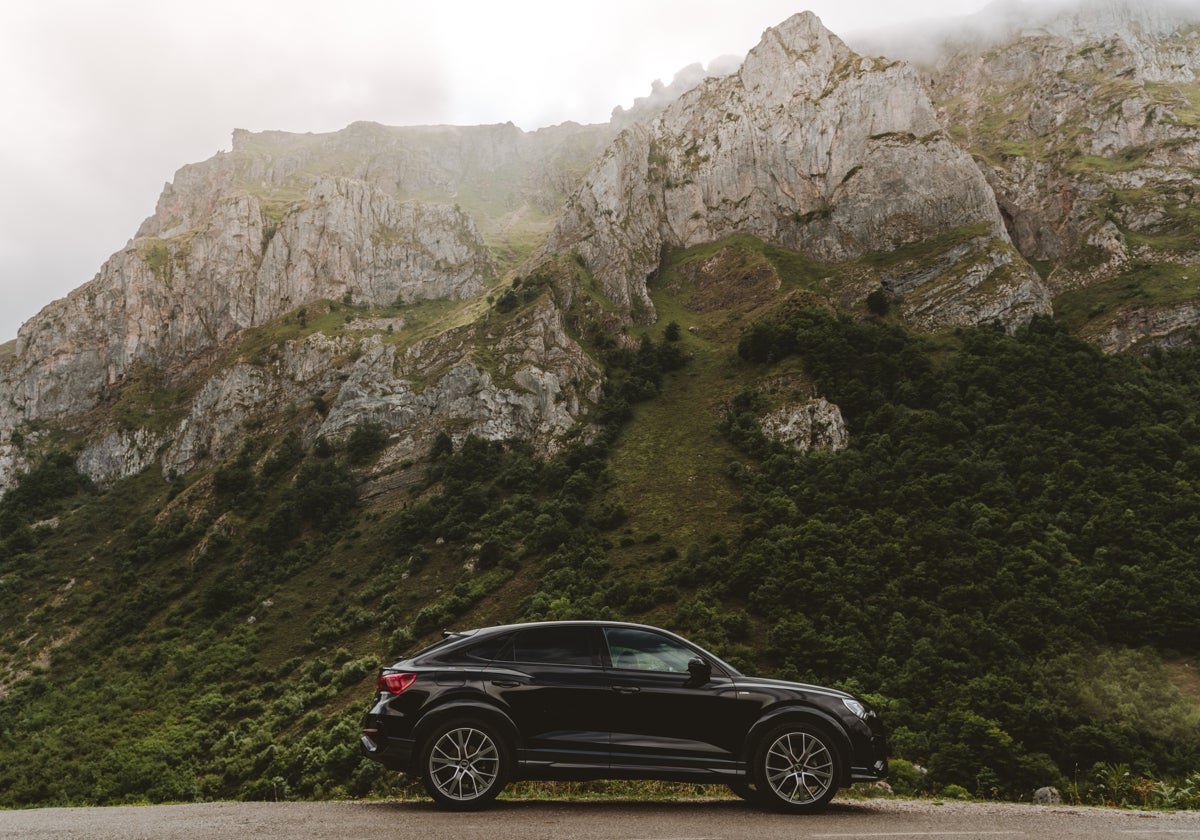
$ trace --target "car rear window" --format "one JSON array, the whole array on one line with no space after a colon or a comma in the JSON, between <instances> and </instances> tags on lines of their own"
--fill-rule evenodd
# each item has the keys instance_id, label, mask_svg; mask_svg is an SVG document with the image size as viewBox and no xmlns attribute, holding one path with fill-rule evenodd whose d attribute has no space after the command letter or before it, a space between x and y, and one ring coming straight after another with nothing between
<instances>
[{"instance_id":1,"label":"car rear window","mask_svg":"<svg viewBox=\"0 0 1200 840\"><path fill-rule=\"evenodd\" d=\"M406 654L402 659L414 659L418 657L425 657L443 648L462 642L464 638L467 638L475 634L478 630L473 629L465 631L458 631L448 632L439 640L413 653Z\"/></svg>"}]
</instances>

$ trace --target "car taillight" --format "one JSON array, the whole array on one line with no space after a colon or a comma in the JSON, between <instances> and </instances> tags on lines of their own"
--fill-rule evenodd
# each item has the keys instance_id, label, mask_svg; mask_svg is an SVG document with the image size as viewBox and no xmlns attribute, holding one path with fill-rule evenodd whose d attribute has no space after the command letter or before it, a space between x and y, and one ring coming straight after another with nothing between
<instances>
[{"instance_id":1,"label":"car taillight","mask_svg":"<svg viewBox=\"0 0 1200 840\"><path fill-rule=\"evenodd\" d=\"M377 691L398 694L410 687L416 679L417 675L413 673L394 673L380 676L377 680L376 687Z\"/></svg>"}]
</instances>

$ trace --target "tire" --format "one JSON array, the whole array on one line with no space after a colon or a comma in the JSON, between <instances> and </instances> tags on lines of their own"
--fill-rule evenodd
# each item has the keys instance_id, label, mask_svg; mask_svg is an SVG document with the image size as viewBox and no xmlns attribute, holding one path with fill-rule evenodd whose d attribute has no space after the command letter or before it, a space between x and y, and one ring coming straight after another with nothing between
<instances>
[{"instance_id":1,"label":"tire","mask_svg":"<svg viewBox=\"0 0 1200 840\"><path fill-rule=\"evenodd\" d=\"M511 761L508 745L491 724L477 719L465 718L448 721L434 729L424 743L420 763L422 782L428 794L444 809L460 811L478 810L487 807L508 783Z\"/></svg>"},{"instance_id":2,"label":"tire","mask_svg":"<svg viewBox=\"0 0 1200 840\"><path fill-rule=\"evenodd\" d=\"M760 805L764 802L757 789L748 781L743 781L726 783L728 788L741 799L751 804Z\"/></svg>"},{"instance_id":3,"label":"tire","mask_svg":"<svg viewBox=\"0 0 1200 840\"><path fill-rule=\"evenodd\" d=\"M833 739L826 730L806 723L790 723L773 729L759 742L751 769L758 803L774 810L791 813L816 813L824 810L837 791L838 781L842 776L842 762Z\"/></svg>"}]
</instances>

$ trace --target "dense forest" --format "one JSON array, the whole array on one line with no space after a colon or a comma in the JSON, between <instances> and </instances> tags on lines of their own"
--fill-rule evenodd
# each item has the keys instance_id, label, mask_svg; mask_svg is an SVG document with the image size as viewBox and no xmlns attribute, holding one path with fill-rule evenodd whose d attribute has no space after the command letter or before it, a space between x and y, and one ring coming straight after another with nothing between
<instances>
[{"instance_id":1,"label":"dense forest","mask_svg":"<svg viewBox=\"0 0 1200 840\"><path fill-rule=\"evenodd\" d=\"M0 805L395 795L405 781L358 757L357 728L378 665L450 627L524 619L613 616L667 625L755 672L840 686L864 693L879 707L890 730L897 792L1027 799L1034 788L1051 783L1079 801L1188 805L1200 787L1200 709L1192 670L1200 651L1200 349L1106 356L1042 317L1013 335L983 327L930 336L912 333L886 319L797 305L781 307L743 331L733 362L754 374L793 364L846 416L851 442L845 451L799 454L765 438L759 423L769 395L749 389L732 396L720 419L734 527L684 545L630 528L629 493L612 464L638 411L684 381L690 337L673 324L626 347L597 329L587 339L607 368L608 388L592 429L549 459L520 444L440 437L399 504L360 499L357 473L386 443L378 427L363 426L341 442L252 435L240 455L205 476L170 479L147 474L100 492L77 474L66 451L47 458L0 502L0 602L8 654L52 640L54 664L7 676L0 706ZM32 626L35 638L17 638L12 628Z\"/></svg>"}]
</instances>

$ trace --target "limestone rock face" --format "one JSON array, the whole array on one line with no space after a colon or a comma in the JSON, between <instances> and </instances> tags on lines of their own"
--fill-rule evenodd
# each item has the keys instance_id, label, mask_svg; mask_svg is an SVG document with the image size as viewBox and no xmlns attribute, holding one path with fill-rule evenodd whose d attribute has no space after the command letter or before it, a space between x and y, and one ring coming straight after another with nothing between
<instances>
[{"instance_id":1,"label":"limestone rock face","mask_svg":"<svg viewBox=\"0 0 1200 840\"><path fill-rule=\"evenodd\" d=\"M1108 352L1121 352L1137 346L1182 346L1193 342L1192 332L1200 325L1200 301L1187 301L1171 306L1136 308L1125 310L1109 324L1107 330L1099 337L1100 346Z\"/></svg>"},{"instance_id":2,"label":"limestone rock face","mask_svg":"<svg viewBox=\"0 0 1200 840\"><path fill-rule=\"evenodd\" d=\"M995 294L988 310L1007 323L1048 311L1048 299L1035 273L1012 251L992 192L972 158L945 136L916 72L906 64L855 55L811 13L803 13L766 32L735 75L703 82L683 95L650 124L627 129L609 148L570 203L546 247L548 253L578 252L612 300L628 308L634 320L654 318L645 279L657 269L663 248L682 248L744 232L829 262L843 261L927 239L964 226L981 225L986 235L977 240L993 261L989 286ZM940 324L965 323L977 315L952 307L938 310L929 320Z\"/></svg>"},{"instance_id":3,"label":"limestone rock face","mask_svg":"<svg viewBox=\"0 0 1200 840\"><path fill-rule=\"evenodd\" d=\"M485 234L495 226L512 224L512 216L531 210L553 214L615 132L607 125L583 126L571 122L526 133L514 125L393 127L358 121L340 131L327 134L233 131L232 151L181 169L161 193L155 214L144 222L137 236L169 236L171 232L195 227L227 193L239 187L267 197L276 212L285 209L306 193L320 173L334 174L366 185L399 201L415 200L461 207Z\"/></svg>"},{"instance_id":4,"label":"limestone rock face","mask_svg":"<svg viewBox=\"0 0 1200 840\"><path fill-rule=\"evenodd\" d=\"M997 6L977 28L946 39L937 57L927 60L924 73L947 130L982 161L1016 247L1027 259L1047 265L1047 284L1055 296L1109 282L1139 287L1145 275L1175 274L1180 288L1188 287L1183 277L1200 259L1200 243L1193 234L1200 214L1200 194L1195 187L1200 152L1200 8L1154 0L1105 0L1061 9L1018 3ZM1160 330L1171 321L1182 331L1195 325L1190 295L1156 302L1155 313L1131 317L1123 309L1103 315L1080 332L1112 349L1165 339ZM1138 323L1148 331L1134 336Z\"/></svg>"},{"instance_id":5,"label":"limestone rock face","mask_svg":"<svg viewBox=\"0 0 1200 840\"><path fill-rule=\"evenodd\" d=\"M163 443L162 436L145 429L138 429L131 432L123 430L110 433L100 441L86 448L77 461L78 470L101 486L108 486L118 479L139 474L153 464Z\"/></svg>"},{"instance_id":6,"label":"limestone rock face","mask_svg":"<svg viewBox=\"0 0 1200 840\"><path fill-rule=\"evenodd\" d=\"M25 472L29 466L23 457L20 448L9 440L0 444L0 496L15 486L17 477Z\"/></svg>"},{"instance_id":7,"label":"limestone rock face","mask_svg":"<svg viewBox=\"0 0 1200 840\"><path fill-rule=\"evenodd\" d=\"M560 437L577 423L586 407L600 398L601 370L567 334L559 310L548 300L525 311L493 348L486 366L474 357L480 340L473 325L414 345L401 353L379 333L359 338L314 333L302 340L287 342L275 358L231 365L207 380L190 403L185 417L166 432L113 432L82 452L79 468L102 486L138 473L160 460L163 474L186 473L210 459L222 460L237 453L254 418L284 415L332 393L326 412L311 415L303 429L309 443L320 435L336 441L364 423L375 422L391 435L390 462L421 455L448 423L460 439L470 434L490 440L525 439L545 454L556 451Z\"/></svg>"},{"instance_id":8,"label":"limestone rock face","mask_svg":"<svg viewBox=\"0 0 1200 840\"><path fill-rule=\"evenodd\" d=\"M970 146L990 153L987 173L1012 223L1020 251L1036 259L1057 259L1079 245L1096 221L1088 206L1114 189L1133 188L1131 182L1176 178L1200 164L1200 131L1189 117L1192 107L1176 86L1196 83L1200 62L1199 12L1191 24L1162 4L1112 0L1042 20L1034 19L996 38L951 43L933 70L932 91L946 106L945 117ZM1079 166L1067 169L1054 153L1063 151L1115 159L1115 164L1081 183ZM1002 102L1007 118L996 132L996 102Z\"/></svg>"},{"instance_id":9,"label":"limestone rock face","mask_svg":"<svg viewBox=\"0 0 1200 840\"><path fill-rule=\"evenodd\" d=\"M323 298L348 299L368 304L466 298L478 294L495 271L471 220L449 207L399 203L360 182L325 178L317 183L301 207L286 215L274 229L258 198L242 192L216 202L200 227L174 233L170 238L140 237L108 261L96 278L24 324L18 336L10 411L23 421L62 417L90 410L106 387L119 385L136 365L171 366L208 351L238 331L270 321L307 302Z\"/></svg>"},{"instance_id":10,"label":"limestone rock face","mask_svg":"<svg viewBox=\"0 0 1200 840\"><path fill-rule=\"evenodd\" d=\"M770 413L761 419L760 424L764 434L787 445L800 452L819 451L835 452L847 448L850 439L839 407L820 397L797 405L785 406Z\"/></svg>"},{"instance_id":11,"label":"limestone rock face","mask_svg":"<svg viewBox=\"0 0 1200 840\"><path fill-rule=\"evenodd\" d=\"M399 203L358 180L322 178L309 193L309 205L286 215L268 241L261 269L254 285L253 312L258 320L272 320L302 302L323 297L344 298L373 305L429 300L460 300L477 296L496 271L472 221L454 208L416 202Z\"/></svg>"},{"instance_id":12,"label":"limestone rock face","mask_svg":"<svg viewBox=\"0 0 1200 840\"><path fill-rule=\"evenodd\" d=\"M182 168L134 239L108 260L93 280L49 306L21 328L14 352L0 360L0 493L25 463L12 435L20 425L45 421L73 423L120 398L131 382L152 374L156 382L188 391L187 418L175 428L126 427L94 429L79 467L102 483L138 472L160 458L164 472L182 471L237 450L248 423L323 394L336 400L324 433L334 434L385 411L380 405L403 403L409 419L426 425L453 417L480 434L534 438L543 449L580 414L601 375L550 314L543 312L528 337L537 347L500 382L470 361L478 347L464 339L414 381L404 375L362 369L369 342L393 335L412 351L403 316L355 323L363 339L312 337L282 354L279 370L265 368L261 359L236 360L236 346L243 332L296 313L301 322L313 302L334 301L360 307L407 307L430 301L464 302L481 298L499 274L494 248L510 248L506 234L536 235L536 219L555 211L610 134L610 128L568 125L526 134L514 126L394 129L362 122L330 135L234 132L234 151ZM369 383L381 404L349 399L355 382ZM518 330L509 343L527 337ZM571 366L560 378L559 363Z\"/></svg>"}]
</instances>

